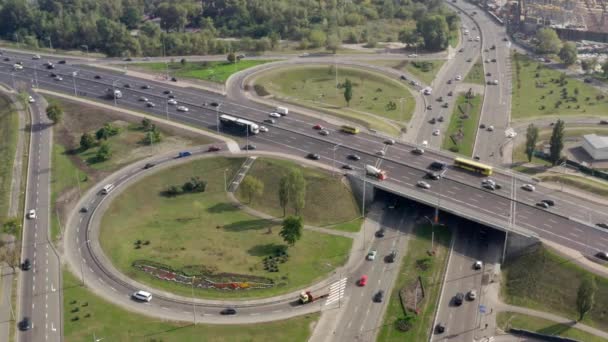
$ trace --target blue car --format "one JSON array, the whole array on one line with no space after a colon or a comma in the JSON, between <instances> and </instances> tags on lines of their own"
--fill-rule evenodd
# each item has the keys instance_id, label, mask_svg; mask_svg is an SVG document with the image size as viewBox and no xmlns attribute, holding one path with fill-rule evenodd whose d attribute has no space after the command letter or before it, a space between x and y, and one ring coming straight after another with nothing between
<instances>
[{"instance_id":1,"label":"blue car","mask_svg":"<svg viewBox=\"0 0 608 342\"><path fill-rule=\"evenodd\" d=\"M178 158L187 157L192 155L192 153L188 151L181 151L183 152L179 152Z\"/></svg>"}]
</instances>

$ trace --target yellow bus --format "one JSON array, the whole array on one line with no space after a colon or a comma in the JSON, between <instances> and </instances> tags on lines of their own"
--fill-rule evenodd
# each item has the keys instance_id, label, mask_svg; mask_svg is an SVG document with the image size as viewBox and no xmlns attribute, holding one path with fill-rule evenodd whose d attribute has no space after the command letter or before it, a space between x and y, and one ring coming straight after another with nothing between
<instances>
[{"instance_id":1,"label":"yellow bus","mask_svg":"<svg viewBox=\"0 0 608 342\"><path fill-rule=\"evenodd\" d=\"M462 158L454 158L454 166L474 172L481 174L485 176L490 176L493 172L493 167L480 163Z\"/></svg>"},{"instance_id":2,"label":"yellow bus","mask_svg":"<svg viewBox=\"0 0 608 342\"><path fill-rule=\"evenodd\" d=\"M343 125L341 128L341 131L346 133L355 134L359 133L359 128L347 125Z\"/></svg>"}]
</instances>

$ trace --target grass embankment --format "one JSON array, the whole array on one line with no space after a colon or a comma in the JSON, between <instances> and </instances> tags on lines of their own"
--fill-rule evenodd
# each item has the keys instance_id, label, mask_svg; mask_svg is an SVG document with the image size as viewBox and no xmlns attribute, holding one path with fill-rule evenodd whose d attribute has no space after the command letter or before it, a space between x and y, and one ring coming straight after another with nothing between
<instances>
[{"instance_id":1,"label":"grass embankment","mask_svg":"<svg viewBox=\"0 0 608 342\"><path fill-rule=\"evenodd\" d=\"M255 81L258 95L271 94L280 101L292 103L317 110L321 110L330 114L339 116L369 128L395 135L399 134L400 128L410 119L415 106L415 100L409 88L399 81L380 74L358 69L343 67L338 68L338 82L341 86L347 78L351 81L353 86L351 103L348 107L344 97L344 88L336 89L335 69L333 65L325 66L294 66L287 68L277 68L261 74ZM384 119L392 121L387 123Z\"/></svg>"},{"instance_id":2,"label":"grass embankment","mask_svg":"<svg viewBox=\"0 0 608 342\"><path fill-rule=\"evenodd\" d=\"M466 76L464 80L465 83L469 83L485 85L485 75L483 65L480 57L477 60L469 72Z\"/></svg>"},{"instance_id":3,"label":"grass embankment","mask_svg":"<svg viewBox=\"0 0 608 342\"><path fill-rule=\"evenodd\" d=\"M166 73L168 69L170 75L180 78L188 78L197 79L219 83L223 83L233 74L245 69L255 66L271 62L273 60L252 60L244 59L233 63L226 61L213 61L187 62L182 64L181 62L166 63L162 62L140 63L135 63L123 64L127 67L160 73Z\"/></svg>"},{"instance_id":4,"label":"grass embankment","mask_svg":"<svg viewBox=\"0 0 608 342\"><path fill-rule=\"evenodd\" d=\"M57 239L59 232L59 220L57 213L61 214L61 224L65 223L67 212L76 202L82 193L112 172L135 161L183 147L204 144L210 142L208 138L190 133L178 132L161 126L162 142L149 146L142 143L145 132L140 128L141 120L117 112L49 96L47 100L51 103L57 104L65 111L62 121L54 127L52 158L51 189L52 217L51 236ZM108 161L98 162L94 157L99 147L94 147L86 151L80 149L80 137L85 131L93 134L107 123L120 128L120 133L109 138L106 142L110 148L112 155Z\"/></svg>"},{"instance_id":5,"label":"grass embankment","mask_svg":"<svg viewBox=\"0 0 608 342\"><path fill-rule=\"evenodd\" d=\"M347 238L304 230L300 241L288 249L289 259L284 263L280 263L278 273L264 270L263 258L272 255L285 244L279 235L280 225L248 215L234 206L226 196L223 181L225 169L228 181L232 178L243 162L244 158L206 158L197 160L152 174L132 185L112 202L101 222L100 242L105 252L119 270L136 280L186 296L191 296L191 287L157 279L133 267L133 261L142 260L160 263L176 270L195 270L188 273L200 274L199 270L205 268L215 274L225 272L271 279L276 285L271 288L233 291L196 288L195 296L213 298L246 298L269 296L294 290L321 278L347 260L352 240ZM206 192L183 194L171 198L161 193L172 185L180 185L196 176L208 183ZM136 240L149 241L149 245L144 245L136 249ZM267 197L277 197L268 191Z\"/></svg>"},{"instance_id":6,"label":"grass embankment","mask_svg":"<svg viewBox=\"0 0 608 342\"><path fill-rule=\"evenodd\" d=\"M465 94L460 93L457 98L454 110L451 116L448 128L443 139L442 148L470 157L472 154L475 142L481 110L481 106L483 99L482 95L476 94L472 99L467 99Z\"/></svg>"},{"instance_id":7,"label":"grass embankment","mask_svg":"<svg viewBox=\"0 0 608 342\"><path fill-rule=\"evenodd\" d=\"M264 184L264 193L260 196L254 196L251 203L248 203L248 198L242 191L241 187L236 194L238 199L249 206L275 217L283 217L283 210L279 203L278 192L281 179L286 176L294 169L301 169L307 184L305 206L302 212L302 216L306 224L323 226L342 223L357 224L355 223L348 223L361 215L355 199L348 186L341 182L340 178L332 177L330 173L316 169L302 166L290 161L264 158L258 158L250 169L247 175L261 180ZM286 215L294 215L293 208L287 208Z\"/></svg>"},{"instance_id":8,"label":"grass embankment","mask_svg":"<svg viewBox=\"0 0 608 342\"><path fill-rule=\"evenodd\" d=\"M509 304L527 307L541 311L551 312L574 320L579 318L576 308L576 301L577 291L582 279L589 272L548 250L542 246L508 262L503 266L503 277L501 293L502 298ZM596 276L597 286L597 291L595 295L595 306L585 317L581 322L605 331L608 327L608 317L605 313L605 307L604 303L608 303L608 279Z\"/></svg>"},{"instance_id":9,"label":"grass embankment","mask_svg":"<svg viewBox=\"0 0 608 342\"><path fill-rule=\"evenodd\" d=\"M128 311L104 300L96 295L86 288L81 286L79 280L68 271L63 271L64 327L64 337L66 341L75 342L83 342L92 340L94 336L108 341L121 342L141 341L150 342L184 342L213 341L218 342L235 341L307 341L311 333L311 325L318 320L319 314L308 314L303 316L282 321L244 325L217 325L182 323L175 323L153 318Z\"/></svg>"},{"instance_id":10,"label":"grass embankment","mask_svg":"<svg viewBox=\"0 0 608 342\"><path fill-rule=\"evenodd\" d=\"M404 257L395 286L390 296L388 305L378 337L377 342L404 341L428 341L442 283L443 273L447 259L451 237L451 232L448 228L435 227L435 245L436 253L434 257L429 257L428 252L431 242L431 230L429 225L419 225L414 228L414 232L407 245L407 253ZM422 279L426 295L419 307L420 313L412 327L408 332L402 332L395 327L395 320L404 317L404 311L400 299L399 292L401 288L409 286L416 281L419 275ZM429 258L428 268L424 270L419 267L419 261Z\"/></svg>"},{"instance_id":11,"label":"grass embankment","mask_svg":"<svg viewBox=\"0 0 608 342\"><path fill-rule=\"evenodd\" d=\"M18 115L10 99L4 95L0 95L0 223L5 219L8 214L11 191L13 164L14 163L19 130Z\"/></svg>"},{"instance_id":12,"label":"grass embankment","mask_svg":"<svg viewBox=\"0 0 608 342\"><path fill-rule=\"evenodd\" d=\"M434 79L437 73L446 61L444 60L422 60L418 61L402 60L376 60L374 61L364 60L371 64L389 67L396 70L408 72L426 84L430 84Z\"/></svg>"},{"instance_id":13,"label":"grass embankment","mask_svg":"<svg viewBox=\"0 0 608 342\"><path fill-rule=\"evenodd\" d=\"M510 328L522 329L539 333L546 335L557 336L588 342L605 342L606 340L581 330L577 329L565 324L555 323L555 322L532 316L509 312L500 312L497 316L497 324L502 330L506 331Z\"/></svg>"},{"instance_id":14,"label":"grass embankment","mask_svg":"<svg viewBox=\"0 0 608 342\"><path fill-rule=\"evenodd\" d=\"M541 180L546 181L563 183L563 184L571 186L584 191L587 191L596 195L608 197L608 182L598 179L582 177L578 176L562 175L557 174L553 175L549 174L540 176Z\"/></svg>"},{"instance_id":15,"label":"grass embankment","mask_svg":"<svg viewBox=\"0 0 608 342\"><path fill-rule=\"evenodd\" d=\"M602 92L578 80L563 76L560 72L546 67L542 63L516 53L513 58L515 68L512 103L512 116L513 120L547 116L597 115L604 115L608 110L608 100ZM559 81L562 76L564 81Z\"/></svg>"}]
</instances>

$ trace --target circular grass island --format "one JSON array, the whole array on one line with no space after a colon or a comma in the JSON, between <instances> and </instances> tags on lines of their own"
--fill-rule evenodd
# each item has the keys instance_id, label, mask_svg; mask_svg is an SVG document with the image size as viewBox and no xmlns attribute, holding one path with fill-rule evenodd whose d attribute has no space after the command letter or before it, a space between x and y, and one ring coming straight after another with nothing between
<instances>
[{"instance_id":1,"label":"circular grass island","mask_svg":"<svg viewBox=\"0 0 608 342\"><path fill-rule=\"evenodd\" d=\"M393 135L398 135L400 130L405 127L415 108L415 100L410 88L399 80L369 70L338 66L337 79L338 86L336 88L336 70L334 65L295 65L297 66L280 67L265 71L256 76L254 81L254 88L259 96L265 96L270 95L281 101L319 110L353 121L363 126ZM350 103L346 102L344 94L344 85L347 79L352 83L352 96Z\"/></svg>"},{"instance_id":2,"label":"circular grass island","mask_svg":"<svg viewBox=\"0 0 608 342\"><path fill-rule=\"evenodd\" d=\"M161 170L135 182L116 197L103 214L100 229L100 243L104 252L118 270L130 277L149 286L185 296L192 296L192 281L195 286L195 296L203 298L262 298L290 292L326 277L331 271L345 263L350 252L352 240L342 236L304 229L300 240L288 247L279 234L282 224L247 214L231 201L224 189L224 173L229 183L245 159L213 157L200 159ZM274 216L281 217L283 212L278 201L279 179L298 169L306 181L306 204L302 214L305 224L337 225L354 220L359 216L359 210L348 186L337 177L323 171L282 160L257 158L247 175L263 183L263 192L250 197L240 188L236 195L244 204ZM188 181L194 190L185 192L181 188ZM287 215L293 214L293 209L288 206Z\"/></svg>"}]
</instances>

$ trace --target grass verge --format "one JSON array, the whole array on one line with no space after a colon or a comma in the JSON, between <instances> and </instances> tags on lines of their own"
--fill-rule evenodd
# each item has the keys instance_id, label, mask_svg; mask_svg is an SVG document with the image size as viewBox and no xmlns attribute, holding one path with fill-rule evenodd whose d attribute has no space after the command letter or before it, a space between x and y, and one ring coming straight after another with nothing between
<instances>
[{"instance_id":1,"label":"grass verge","mask_svg":"<svg viewBox=\"0 0 608 342\"><path fill-rule=\"evenodd\" d=\"M223 176L226 169L227 179L231 179L241 166L244 158L204 158L154 173L132 185L112 202L101 222L100 243L106 254L117 268L130 277L159 288L187 296L191 296L191 287L155 278L133 266L133 261L142 260L159 263L188 274L204 274L207 279L210 273L216 275L224 272L246 276L262 277L275 285L269 288L231 291L202 288L196 288L195 296L211 298L249 298L270 296L295 290L322 278L346 261L352 244L352 239L305 230L300 241L287 250L289 258L278 265L278 272L268 272L264 266L264 258L271 256L286 244L279 235L280 227L275 223L249 215L233 205L224 192ZM180 185L196 176L208 183L205 192L183 194L169 198L162 193L171 185ZM137 240L147 241L139 249L136 244Z\"/></svg>"},{"instance_id":2,"label":"grass verge","mask_svg":"<svg viewBox=\"0 0 608 342\"><path fill-rule=\"evenodd\" d=\"M8 216L9 205L11 193L12 175L17 143L18 139L19 127L18 115L16 110L8 97L4 95L0 95L0 223Z\"/></svg>"},{"instance_id":3,"label":"grass verge","mask_svg":"<svg viewBox=\"0 0 608 342\"><path fill-rule=\"evenodd\" d=\"M355 232L355 233L360 231L364 222L364 218L360 217L349 221L345 222L327 227L328 228L341 231L351 232Z\"/></svg>"},{"instance_id":4,"label":"grass verge","mask_svg":"<svg viewBox=\"0 0 608 342\"><path fill-rule=\"evenodd\" d=\"M231 63L227 61L213 61L187 62L183 63L179 62L170 63L166 64L162 62L142 63L132 63L122 65L131 68L165 74L168 70L169 74L179 78L189 78L202 80L219 83L224 83L233 74L246 69L259 65L271 62L273 60L250 60L244 59L235 63Z\"/></svg>"},{"instance_id":5,"label":"grass verge","mask_svg":"<svg viewBox=\"0 0 608 342\"><path fill-rule=\"evenodd\" d=\"M415 100L409 88L398 80L392 79L380 74L358 69L343 67L338 68L338 82L341 86L347 78L353 83L352 98L349 106L345 101L342 88L336 89L335 70L333 64L324 66L301 66L285 68L277 68L261 74L255 81L256 86L260 87L280 100L323 111L353 120L370 128L383 131L393 135L399 134L399 123L402 125L411 118L415 105ZM389 123L386 119L394 122Z\"/></svg>"},{"instance_id":6,"label":"grass verge","mask_svg":"<svg viewBox=\"0 0 608 342\"><path fill-rule=\"evenodd\" d=\"M289 174L293 169L301 169L307 184L305 206L301 214L306 224L325 226L348 222L360 216L358 205L349 187L344 184L340 178L332 177L330 173L317 169L297 164L291 161L265 158L258 158L251 167L247 175L261 180L264 185L264 192L259 196L253 196L251 203L240 187L236 194L238 199L249 206L275 217L283 217L283 211L279 203L278 192L281 179ZM288 208L285 214L290 215L294 214L293 209Z\"/></svg>"},{"instance_id":7,"label":"grass verge","mask_svg":"<svg viewBox=\"0 0 608 342\"><path fill-rule=\"evenodd\" d=\"M604 197L608 197L608 182L602 181L598 179L589 178L577 176L565 175L557 175L541 175L540 177L542 181L546 181L562 183L576 188L585 191Z\"/></svg>"},{"instance_id":8,"label":"grass verge","mask_svg":"<svg viewBox=\"0 0 608 342\"><path fill-rule=\"evenodd\" d=\"M502 298L509 304L526 307L541 311L551 312L572 319L578 319L576 304L577 291L582 279L589 272L541 246L535 248L520 256L508 261L503 267L503 277L501 293ZM605 313L605 307L602 303L608 303L608 279L596 276L597 286L597 291L595 295L595 305L582 322L605 331L608 327L608 317Z\"/></svg>"},{"instance_id":9,"label":"grass verge","mask_svg":"<svg viewBox=\"0 0 608 342\"><path fill-rule=\"evenodd\" d=\"M485 77L483 65L480 57L477 60L467 75L464 80L465 83L469 83L485 85Z\"/></svg>"},{"instance_id":10,"label":"grass verge","mask_svg":"<svg viewBox=\"0 0 608 342\"><path fill-rule=\"evenodd\" d=\"M515 53L513 59L515 70L512 103L512 116L513 120L547 116L604 115L608 110L608 100L602 92L589 85L575 79L570 78L559 72L545 66L541 63L523 55Z\"/></svg>"},{"instance_id":11,"label":"grass verge","mask_svg":"<svg viewBox=\"0 0 608 342\"><path fill-rule=\"evenodd\" d=\"M502 330L506 331L510 328L522 329L552 336L558 336L588 342L605 342L606 340L581 330L577 329L565 324L562 324L536 317L512 312L500 312L497 316L497 324Z\"/></svg>"},{"instance_id":12,"label":"grass verge","mask_svg":"<svg viewBox=\"0 0 608 342\"><path fill-rule=\"evenodd\" d=\"M471 99L467 99L465 94L458 94L456 101L456 105L452 114L448 128L443 139L442 148L470 157L473 151L478 127L483 97L477 94Z\"/></svg>"},{"instance_id":13,"label":"grass verge","mask_svg":"<svg viewBox=\"0 0 608 342\"><path fill-rule=\"evenodd\" d=\"M308 314L303 316L282 321L244 325L216 325L169 322L133 313L106 301L96 295L86 288L81 286L79 280L68 271L63 271L64 296L64 337L66 341L76 342L93 340L93 336L110 341L121 342L139 341L150 342L189 342L208 341L212 342L271 341L307 341L311 333L311 326L319 319L319 314Z\"/></svg>"},{"instance_id":14,"label":"grass verge","mask_svg":"<svg viewBox=\"0 0 608 342\"><path fill-rule=\"evenodd\" d=\"M426 84L430 84L434 79L437 73L446 61L444 60L422 60L418 61L400 60L374 60L376 61L364 60L368 63L388 67L396 70L408 72Z\"/></svg>"},{"instance_id":15,"label":"grass verge","mask_svg":"<svg viewBox=\"0 0 608 342\"><path fill-rule=\"evenodd\" d=\"M452 232L446 228L435 228L435 243L436 253L434 257L430 258L430 262L424 271L419 268L419 260L429 258L428 253L431 237L431 230L429 225L417 225L408 243L407 252L403 259L399 275L389 299L388 307L383 319L383 323L377 339L378 342L405 341L428 341L441 287L443 273L447 259ZM400 289L414 283L419 275L422 279L427 295L419 307L420 312L409 331L403 332L396 328L395 323L397 319L404 317L404 310L401 303L399 293Z\"/></svg>"}]
</instances>

